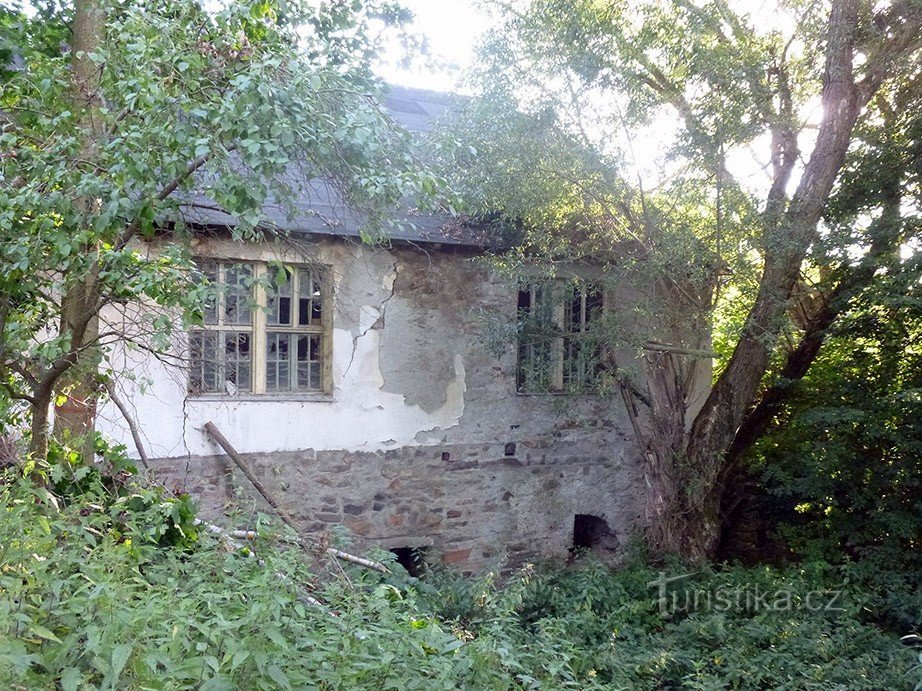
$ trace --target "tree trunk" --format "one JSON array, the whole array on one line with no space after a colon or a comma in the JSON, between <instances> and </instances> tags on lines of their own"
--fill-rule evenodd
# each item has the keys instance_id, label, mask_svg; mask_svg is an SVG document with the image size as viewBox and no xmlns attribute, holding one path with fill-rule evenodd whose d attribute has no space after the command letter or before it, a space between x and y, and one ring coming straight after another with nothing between
<instances>
[{"instance_id":1,"label":"tree trunk","mask_svg":"<svg viewBox=\"0 0 922 691\"><path fill-rule=\"evenodd\" d=\"M763 225L764 266L757 297L745 323L739 342L681 445L677 444L676 431L666 426L667 435L658 443L652 443L647 450L647 466L657 470L648 474L648 518L651 522L651 546L656 553L676 554L696 563L712 557L719 543L720 529L719 512L723 488L720 482L726 462L726 455L760 387L788 309L788 303L825 204L842 165L860 108L873 94L873 90L863 91L861 103L853 76L854 37L858 15L858 0L844 0L833 3L830 15L823 96L824 114L814 150L788 207L781 213L766 214ZM655 397L652 407L655 436L664 432L655 425L658 414ZM661 404L677 406L683 402L675 399Z\"/></svg>"},{"instance_id":2,"label":"tree trunk","mask_svg":"<svg viewBox=\"0 0 922 691\"><path fill-rule=\"evenodd\" d=\"M720 533L720 508L722 487L718 484L697 476L693 467L686 464L672 452L665 458L654 452L648 451L645 458L645 473L647 516L650 527L648 541L656 556L678 555L692 563L702 563L712 557L718 545ZM681 453L681 446L676 450Z\"/></svg>"},{"instance_id":3,"label":"tree trunk","mask_svg":"<svg viewBox=\"0 0 922 691\"><path fill-rule=\"evenodd\" d=\"M648 384L650 417L647 422L651 430L644 454L644 476L646 491L647 522L650 527L650 543L658 554L678 554L693 562L705 561L714 550L719 500L714 494L719 488L712 480L710 470L687 463L688 421L687 412L697 378L697 362L677 353L656 353L645 357L646 380ZM690 339L707 332L701 328L697 334L687 334ZM673 342L682 342L681 336L676 332Z\"/></svg>"},{"instance_id":4,"label":"tree trunk","mask_svg":"<svg viewBox=\"0 0 922 691\"><path fill-rule=\"evenodd\" d=\"M31 413L31 435L29 448L30 456L33 460L43 460L47 458L49 437L49 416L52 399L52 391L49 387L35 391L30 405Z\"/></svg>"},{"instance_id":5,"label":"tree trunk","mask_svg":"<svg viewBox=\"0 0 922 691\"><path fill-rule=\"evenodd\" d=\"M93 346L98 338L98 316L95 312L98 299L97 279L98 265L92 258L98 254L97 247L84 247L83 251L91 257L91 264L86 277L75 277L62 300L61 335L70 335L74 346L78 349L78 358L69 371L58 380L57 391L65 402L55 408L54 437L80 447L87 462L91 462L94 455L94 437L97 390L96 377L99 361L98 350ZM89 161L95 158L102 135L102 130L98 112L101 105L100 86L100 67L87 56L99 48L103 35L105 17L96 0L77 0L75 7L72 48L73 102L81 116L83 142L81 158ZM82 204L88 218L92 213L94 200L86 199Z\"/></svg>"},{"instance_id":6,"label":"tree trunk","mask_svg":"<svg viewBox=\"0 0 922 691\"><path fill-rule=\"evenodd\" d=\"M99 390L98 371L100 360L99 348L95 344L98 337L98 317L96 310L98 295L94 270L82 285L72 287L62 301L62 331L78 341L79 352L74 365L59 379L55 389L61 402L55 404L54 439L80 449L86 462L92 462L95 454L95 428L96 402Z\"/></svg>"}]
</instances>

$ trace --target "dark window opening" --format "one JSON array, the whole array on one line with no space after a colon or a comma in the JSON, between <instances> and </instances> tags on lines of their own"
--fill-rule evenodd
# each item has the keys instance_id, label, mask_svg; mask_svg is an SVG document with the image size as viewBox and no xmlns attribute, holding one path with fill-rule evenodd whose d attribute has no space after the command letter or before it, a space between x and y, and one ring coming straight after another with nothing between
<instances>
[{"instance_id":1,"label":"dark window opening","mask_svg":"<svg viewBox=\"0 0 922 691\"><path fill-rule=\"evenodd\" d=\"M584 514L578 514L574 516L573 533L573 543L570 551L575 554L581 551L592 550L600 550L615 551L618 547L618 539L605 520L597 516Z\"/></svg>"},{"instance_id":2,"label":"dark window opening","mask_svg":"<svg viewBox=\"0 0 922 691\"><path fill-rule=\"evenodd\" d=\"M426 561L425 557L429 547L407 547L401 547L391 548L389 551L395 555L397 561L407 572L410 576L417 577L422 576L426 569Z\"/></svg>"},{"instance_id":3,"label":"dark window opening","mask_svg":"<svg viewBox=\"0 0 922 691\"><path fill-rule=\"evenodd\" d=\"M450 452L446 451L441 453L441 460L444 461L450 461L451 455L450 457Z\"/></svg>"},{"instance_id":4,"label":"dark window opening","mask_svg":"<svg viewBox=\"0 0 922 691\"><path fill-rule=\"evenodd\" d=\"M504 451L504 455L508 457L515 456L516 454L516 442L510 442L505 444Z\"/></svg>"}]
</instances>

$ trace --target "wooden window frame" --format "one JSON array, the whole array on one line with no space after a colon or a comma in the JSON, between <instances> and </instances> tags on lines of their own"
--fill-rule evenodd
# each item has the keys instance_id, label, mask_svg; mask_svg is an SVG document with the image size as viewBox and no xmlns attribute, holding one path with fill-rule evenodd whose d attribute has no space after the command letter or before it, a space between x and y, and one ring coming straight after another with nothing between
<instances>
[{"instance_id":1,"label":"wooden window frame","mask_svg":"<svg viewBox=\"0 0 922 691\"><path fill-rule=\"evenodd\" d=\"M579 331L569 331L567 321L568 299L565 293L551 296L550 326L555 330L548 335L549 349L548 355L536 354L537 343L528 341L526 335L520 335L517 343L516 382L516 393L522 395L560 395L584 393L571 385L572 376L568 377L567 369L575 363L568 357L568 345L578 342L589 330L589 308L587 304L590 293L597 292L601 300L598 307L601 313L608 309L607 291L589 284L576 287L580 300ZM523 352L527 349L529 359L548 358L550 365L547 389L532 388L522 372L527 368L533 374L536 370L535 366L526 364L523 360ZM549 299L542 295L542 291L566 290L564 281L556 280L543 284L523 286L518 293L528 292L530 311L539 301ZM586 372L579 372L576 379L587 379ZM581 368L586 363L577 363Z\"/></svg>"},{"instance_id":2,"label":"wooden window frame","mask_svg":"<svg viewBox=\"0 0 922 691\"><path fill-rule=\"evenodd\" d=\"M272 284L270 274L276 271L278 263L270 261L203 257L200 259L217 264L219 285L224 286L226 266L245 265L250 267L253 283L250 292L250 321L245 325L226 325L222 323L223 287L216 300L217 322L196 327L190 331L190 345L193 334L198 332L243 331L250 333L250 388L233 394L223 391L191 391L191 375L186 395L196 399L245 399L250 398L262 400L283 399L308 399L319 395L328 396L332 390L332 295L330 266L308 264L284 263L283 268L290 274L290 324L273 324L269 316L270 294L266 284ZM269 334L289 334L294 342L298 336L319 336L319 385L311 388L297 388L297 353L293 364L289 358L289 388L269 390L267 373ZM320 315L317 321L310 319L308 324L298 324L300 283L307 274L320 278ZM198 365L190 356L191 367ZM219 363L219 373L223 366Z\"/></svg>"}]
</instances>

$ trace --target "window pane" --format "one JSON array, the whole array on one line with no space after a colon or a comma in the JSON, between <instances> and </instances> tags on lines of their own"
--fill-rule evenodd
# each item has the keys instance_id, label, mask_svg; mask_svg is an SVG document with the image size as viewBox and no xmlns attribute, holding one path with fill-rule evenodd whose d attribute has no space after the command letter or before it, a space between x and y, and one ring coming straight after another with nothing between
<instances>
[{"instance_id":1,"label":"window pane","mask_svg":"<svg viewBox=\"0 0 922 691\"><path fill-rule=\"evenodd\" d=\"M532 339L520 338L517 378L517 390L534 393L553 391L553 383L554 366L553 347L554 339L541 339L536 337Z\"/></svg>"},{"instance_id":2,"label":"window pane","mask_svg":"<svg viewBox=\"0 0 922 691\"><path fill-rule=\"evenodd\" d=\"M266 384L267 390L278 390L278 373L277 369L278 355L278 334L267 334L267 341L266 364L267 369L266 376Z\"/></svg>"},{"instance_id":3,"label":"window pane","mask_svg":"<svg viewBox=\"0 0 922 691\"><path fill-rule=\"evenodd\" d=\"M245 325L251 323L251 300L252 268L246 264L226 264L224 268L224 295L223 325Z\"/></svg>"},{"instance_id":4,"label":"window pane","mask_svg":"<svg viewBox=\"0 0 922 691\"><path fill-rule=\"evenodd\" d=\"M565 332L570 333L577 333L582 331L582 291L577 290L570 292L568 290L568 296L565 304L564 327Z\"/></svg>"},{"instance_id":5,"label":"window pane","mask_svg":"<svg viewBox=\"0 0 922 691\"><path fill-rule=\"evenodd\" d=\"M290 340L291 334L283 333L267 333L266 373L267 385L267 391L285 391L290 390Z\"/></svg>"},{"instance_id":6,"label":"window pane","mask_svg":"<svg viewBox=\"0 0 922 691\"><path fill-rule=\"evenodd\" d=\"M580 319L572 318L568 315L571 336L564 339L563 383L566 390L575 392L588 390L596 385L601 365L599 359L600 351L597 343L589 332L592 322L601 316L603 304L602 290L594 288L586 288L572 302L574 312L579 304Z\"/></svg>"},{"instance_id":7,"label":"window pane","mask_svg":"<svg viewBox=\"0 0 922 691\"><path fill-rule=\"evenodd\" d=\"M298 390L309 389L309 382L310 378L309 363L304 363L298 362L297 368Z\"/></svg>"},{"instance_id":8,"label":"window pane","mask_svg":"<svg viewBox=\"0 0 922 691\"><path fill-rule=\"evenodd\" d=\"M603 294L601 290L597 289L591 289L586 293L585 322L585 330L589 330L591 322L597 319L601 316L603 307Z\"/></svg>"},{"instance_id":9,"label":"window pane","mask_svg":"<svg viewBox=\"0 0 922 691\"><path fill-rule=\"evenodd\" d=\"M190 364L189 387L190 393L225 393L233 395L239 392L250 392L252 387L250 342L252 335L248 332L196 331L190 333Z\"/></svg>"},{"instance_id":10,"label":"window pane","mask_svg":"<svg viewBox=\"0 0 922 691\"><path fill-rule=\"evenodd\" d=\"M272 280L271 286L267 292L267 323L274 326L283 325L292 325L292 316L291 277L288 271L284 269L284 282L280 286L275 280L278 274L274 272L270 273Z\"/></svg>"},{"instance_id":11,"label":"window pane","mask_svg":"<svg viewBox=\"0 0 922 691\"><path fill-rule=\"evenodd\" d=\"M218 332L192 331L190 335L190 363L189 390L193 393L218 392L218 378L219 363L217 355Z\"/></svg>"},{"instance_id":12,"label":"window pane","mask_svg":"<svg viewBox=\"0 0 922 691\"><path fill-rule=\"evenodd\" d=\"M568 390L579 390L585 382L585 363L583 362L581 346L580 342L574 338L566 338L564 344L564 363L563 378L564 388Z\"/></svg>"},{"instance_id":13,"label":"window pane","mask_svg":"<svg viewBox=\"0 0 922 691\"><path fill-rule=\"evenodd\" d=\"M196 259L197 271L197 280L200 282L205 281L209 284L208 289L208 295L205 300L202 310L203 314L203 323L207 325L218 324L217 301L218 294L220 290L219 281L218 266L215 261L207 259Z\"/></svg>"},{"instance_id":14,"label":"window pane","mask_svg":"<svg viewBox=\"0 0 922 691\"><path fill-rule=\"evenodd\" d=\"M250 334L246 332L224 332L224 383L224 392L232 394L240 391L247 392L251 387Z\"/></svg>"},{"instance_id":15,"label":"window pane","mask_svg":"<svg viewBox=\"0 0 922 691\"><path fill-rule=\"evenodd\" d=\"M559 354L555 357L555 350L560 341L560 330L555 318L555 310L554 291L544 285L519 291L518 298L519 338L518 351L517 390L532 393L548 392L554 390L555 372L555 364L559 363Z\"/></svg>"},{"instance_id":16,"label":"window pane","mask_svg":"<svg viewBox=\"0 0 922 691\"><path fill-rule=\"evenodd\" d=\"M202 391L203 386L201 366L202 362L201 351L203 347L202 340L203 337L201 332L191 332L189 336L190 368L188 384L189 391L195 393Z\"/></svg>"},{"instance_id":17,"label":"window pane","mask_svg":"<svg viewBox=\"0 0 922 691\"><path fill-rule=\"evenodd\" d=\"M318 334L303 335L297 335L297 388L303 390L317 390L322 389L321 370L322 336Z\"/></svg>"},{"instance_id":18,"label":"window pane","mask_svg":"<svg viewBox=\"0 0 922 691\"><path fill-rule=\"evenodd\" d=\"M321 279L315 272L309 269L299 269L298 320L298 325L320 325L322 316Z\"/></svg>"}]
</instances>

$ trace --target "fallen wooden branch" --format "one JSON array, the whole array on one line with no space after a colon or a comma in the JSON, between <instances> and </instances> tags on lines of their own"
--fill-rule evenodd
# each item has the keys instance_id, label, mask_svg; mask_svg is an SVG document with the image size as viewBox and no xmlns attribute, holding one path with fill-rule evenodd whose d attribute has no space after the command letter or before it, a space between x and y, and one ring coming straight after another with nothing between
<instances>
[{"instance_id":1,"label":"fallen wooden branch","mask_svg":"<svg viewBox=\"0 0 922 691\"><path fill-rule=\"evenodd\" d=\"M218 526L196 518L193 523L203 527L207 533L221 537L226 546L230 547L237 551L243 550L245 546L232 538L235 536ZM255 558L255 555L252 551L247 554Z\"/></svg>"},{"instance_id":2,"label":"fallen wooden branch","mask_svg":"<svg viewBox=\"0 0 922 691\"><path fill-rule=\"evenodd\" d=\"M366 568L384 573L390 573L385 565L380 562L351 554L335 548L329 547L324 550L327 554L347 562L362 566ZM233 530L228 533L236 539L253 540L257 538L258 534L254 531ZM279 536L279 540L306 548L303 538L297 537Z\"/></svg>"},{"instance_id":3,"label":"fallen wooden branch","mask_svg":"<svg viewBox=\"0 0 922 691\"><path fill-rule=\"evenodd\" d=\"M370 569L383 573L389 573L389 569L383 564L379 562L350 554L331 547L326 549L327 553L339 559Z\"/></svg>"},{"instance_id":4,"label":"fallen wooden branch","mask_svg":"<svg viewBox=\"0 0 922 691\"><path fill-rule=\"evenodd\" d=\"M238 542L233 538L254 539L257 533L251 531L227 531L218 526L196 518L194 524L202 526L209 534L220 536L226 545L237 551L245 550L245 545ZM325 607L323 603L312 596L298 589L296 596L300 602L311 605ZM282 572L276 572L276 577L285 582L291 584L291 579ZM257 555L252 550L248 550L246 554L248 558L257 559ZM259 565L264 566L265 562L259 558Z\"/></svg>"},{"instance_id":5,"label":"fallen wooden branch","mask_svg":"<svg viewBox=\"0 0 922 691\"><path fill-rule=\"evenodd\" d=\"M205 423L204 430L225 452L282 520L299 535L300 531L294 521L280 505L269 491L249 468L236 450L211 421Z\"/></svg>"},{"instance_id":6,"label":"fallen wooden branch","mask_svg":"<svg viewBox=\"0 0 922 691\"><path fill-rule=\"evenodd\" d=\"M298 537L297 543L305 550L318 547L315 543L302 533L295 522L274 497L249 468L241 456L211 421L205 423L204 430L226 453L286 525L290 527ZM346 553L333 548L326 548L325 552L339 559L383 573L391 573L383 563ZM254 539L246 535L237 535L244 539ZM250 533L253 531L239 531L243 533Z\"/></svg>"}]
</instances>

